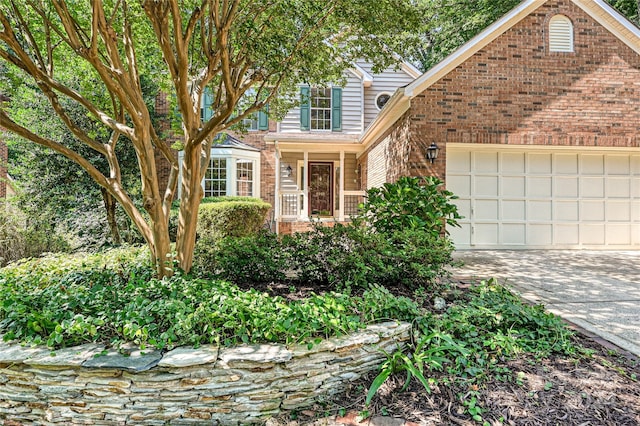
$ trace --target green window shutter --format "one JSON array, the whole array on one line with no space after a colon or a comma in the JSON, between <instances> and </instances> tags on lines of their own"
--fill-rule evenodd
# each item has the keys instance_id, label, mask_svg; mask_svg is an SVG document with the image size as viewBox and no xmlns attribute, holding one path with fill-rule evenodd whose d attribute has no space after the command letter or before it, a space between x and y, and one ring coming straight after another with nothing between
<instances>
[{"instance_id":1,"label":"green window shutter","mask_svg":"<svg viewBox=\"0 0 640 426\"><path fill-rule=\"evenodd\" d=\"M205 87L205 91L201 97L201 106L200 110L201 114L201 120L204 122L208 121L212 117L213 113L211 106L213 99L211 91Z\"/></svg>"},{"instance_id":2,"label":"green window shutter","mask_svg":"<svg viewBox=\"0 0 640 426\"><path fill-rule=\"evenodd\" d=\"M301 102L300 109L300 126L301 130L310 130L310 86L302 86L300 89Z\"/></svg>"},{"instance_id":3,"label":"green window shutter","mask_svg":"<svg viewBox=\"0 0 640 426\"><path fill-rule=\"evenodd\" d=\"M264 109L259 111L258 114L258 130L268 130L269 128L269 119L268 114L269 108L268 104L267 104Z\"/></svg>"},{"instance_id":4,"label":"green window shutter","mask_svg":"<svg viewBox=\"0 0 640 426\"><path fill-rule=\"evenodd\" d=\"M332 131L342 131L342 111L341 113L342 105L342 88L338 87L333 87L331 95L332 99L331 123Z\"/></svg>"}]
</instances>

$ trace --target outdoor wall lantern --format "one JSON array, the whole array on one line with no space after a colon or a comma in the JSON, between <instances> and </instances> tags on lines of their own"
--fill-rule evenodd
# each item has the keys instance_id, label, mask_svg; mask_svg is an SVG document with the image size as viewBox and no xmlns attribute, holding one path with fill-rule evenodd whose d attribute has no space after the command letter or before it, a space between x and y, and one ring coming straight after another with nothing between
<instances>
[{"instance_id":1,"label":"outdoor wall lantern","mask_svg":"<svg viewBox=\"0 0 640 426\"><path fill-rule=\"evenodd\" d=\"M283 173L282 173L284 177L290 177L292 175L292 171L293 171L291 166L289 165L287 165L285 169L284 167Z\"/></svg>"},{"instance_id":2,"label":"outdoor wall lantern","mask_svg":"<svg viewBox=\"0 0 640 426\"><path fill-rule=\"evenodd\" d=\"M439 148L436 144L435 142L432 142L430 146L427 148L426 152L426 156L432 165L437 158L439 153Z\"/></svg>"}]
</instances>

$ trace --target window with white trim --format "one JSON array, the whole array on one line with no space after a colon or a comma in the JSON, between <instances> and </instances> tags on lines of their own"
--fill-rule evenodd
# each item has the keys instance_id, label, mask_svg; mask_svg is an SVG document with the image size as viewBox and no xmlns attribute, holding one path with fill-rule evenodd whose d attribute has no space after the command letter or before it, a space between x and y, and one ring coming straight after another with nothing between
<instances>
[{"instance_id":1,"label":"window with white trim","mask_svg":"<svg viewBox=\"0 0 640 426\"><path fill-rule=\"evenodd\" d=\"M256 151L233 147L215 147L211 149L209 164L202 185L205 197L228 196L241 196L260 197L260 152ZM183 152L179 152L179 162L183 161Z\"/></svg>"},{"instance_id":2,"label":"window with white trim","mask_svg":"<svg viewBox=\"0 0 640 426\"><path fill-rule=\"evenodd\" d=\"M206 172L203 184L204 184L204 196L209 197L222 196L227 195L227 158L218 158L212 157L210 160L209 167Z\"/></svg>"},{"instance_id":3,"label":"window with white trim","mask_svg":"<svg viewBox=\"0 0 640 426\"><path fill-rule=\"evenodd\" d=\"M311 127L312 130L331 130L331 88L318 88L312 87L310 94L310 105Z\"/></svg>"},{"instance_id":4,"label":"window with white trim","mask_svg":"<svg viewBox=\"0 0 640 426\"><path fill-rule=\"evenodd\" d=\"M549 22L549 52L574 52L574 36L573 25L570 19L563 15L554 15Z\"/></svg>"},{"instance_id":5,"label":"window with white trim","mask_svg":"<svg viewBox=\"0 0 640 426\"><path fill-rule=\"evenodd\" d=\"M236 196L253 196L253 184L254 180L253 177L254 161L247 159L236 159Z\"/></svg>"}]
</instances>

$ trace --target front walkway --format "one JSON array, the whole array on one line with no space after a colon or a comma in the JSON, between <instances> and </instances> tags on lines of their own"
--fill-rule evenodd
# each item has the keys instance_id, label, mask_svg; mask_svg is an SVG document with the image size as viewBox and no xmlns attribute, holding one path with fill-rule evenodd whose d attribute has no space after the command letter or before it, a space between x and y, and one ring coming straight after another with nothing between
<instances>
[{"instance_id":1,"label":"front walkway","mask_svg":"<svg viewBox=\"0 0 640 426\"><path fill-rule=\"evenodd\" d=\"M458 251L453 256L465 264L452 270L454 277L485 279L493 277L511 286L524 298L532 302L544 304L548 310L640 357L640 251L614 251L549 250L483 251Z\"/></svg>"}]
</instances>

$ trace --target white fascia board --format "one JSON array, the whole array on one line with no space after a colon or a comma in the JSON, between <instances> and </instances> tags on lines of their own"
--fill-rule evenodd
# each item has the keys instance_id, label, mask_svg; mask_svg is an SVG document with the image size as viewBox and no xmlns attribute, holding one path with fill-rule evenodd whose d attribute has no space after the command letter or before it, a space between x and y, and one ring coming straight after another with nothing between
<instances>
[{"instance_id":1,"label":"white fascia board","mask_svg":"<svg viewBox=\"0 0 640 426\"><path fill-rule=\"evenodd\" d=\"M354 64L352 69L351 70L356 76L362 80L364 88L365 87L370 87L374 79L372 75L356 64Z\"/></svg>"},{"instance_id":2,"label":"white fascia board","mask_svg":"<svg viewBox=\"0 0 640 426\"><path fill-rule=\"evenodd\" d=\"M595 20L638 54L640 54L640 29L637 27L606 2L602 0L573 0L574 3Z\"/></svg>"},{"instance_id":3,"label":"white fascia board","mask_svg":"<svg viewBox=\"0 0 640 426\"><path fill-rule=\"evenodd\" d=\"M418 78L424 73L417 68L417 67L410 63L405 61L403 61L401 65L401 69L412 78Z\"/></svg>"},{"instance_id":4,"label":"white fascia board","mask_svg":"<svg viewBox=\"0 0 640 426\"><path fill-rule=\"evenodd\" d=\"M539 7L544 4L547 0L525 0L522 3L461 47L406 87L405 94L411 98L415 97L479 51L530 14Z\"/></svg>"}]
</instances>

